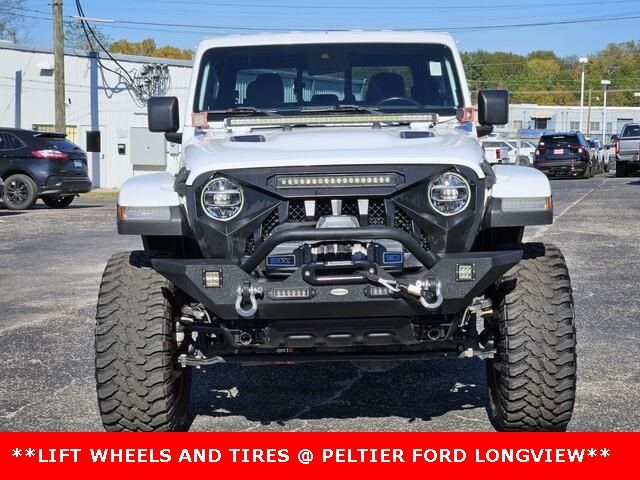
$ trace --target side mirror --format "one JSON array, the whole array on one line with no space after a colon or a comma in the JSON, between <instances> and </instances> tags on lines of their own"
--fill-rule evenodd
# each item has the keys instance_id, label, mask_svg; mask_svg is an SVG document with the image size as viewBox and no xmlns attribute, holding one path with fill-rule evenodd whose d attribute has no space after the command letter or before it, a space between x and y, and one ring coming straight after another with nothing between
<instances>
[{"instance_id":1,"label":"side mirror","mask_svg":"<svg viewBox=\"0 0 640 480\"><path fill-rule=\"evenodd\" d=\"M478 120L479 124L484 126L493 125L504 125L508 123L509 115L509 92L506 90L480 90L478 93Z\"/></svg>"},{"instance_id":2,"label":"side mirror","mask_svg":"<svg viewBox=\"0 0 640 480\"><path fill-rule=\"evenodd\" d=\"M177 97L152 97L147 101L148 121L148 129L152 132L156 132L173 133L178 131L179 127L179 103Z\"/></svg>"}]
</instances>

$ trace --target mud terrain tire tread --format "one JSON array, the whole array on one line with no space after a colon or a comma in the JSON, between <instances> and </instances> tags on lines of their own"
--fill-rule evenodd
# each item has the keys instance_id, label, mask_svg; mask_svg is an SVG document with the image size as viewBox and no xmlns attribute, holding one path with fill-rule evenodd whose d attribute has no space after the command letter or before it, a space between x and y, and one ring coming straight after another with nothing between
<instances>
[{"instance_id":1,"label":"mud terrain tire tread","mask_svg":"<svg viewBox=\"0 0 640 480\"><path fill-rule=\"evenodd\" d=\"M571 282L564 257L557 247L540 243L524 244L523 260L503 277L499 286L499 295L503 298L500 307L502 314L496 358L487 362L487 372L490 391L489 416L495 428L501 431L565 431L572 415L576 390L576 335Z\"/></svg>"},{"instance_id":2,"label":"mud terrain tire tread","mask_svg":"<svg viewBox=\"0 0 640 480\"><path fill-rule=\"evenodd\" d=\"M95 338L95 361L98 403L104 427L108 431L171 431L184 429L187 422L190 384L190 371L176 369L174 364L175 344L172 329L172 311L173 291L171 283L151 268L151 255L141 250L114 254L107 264L101 282L97 308Z\"/></svg>"}]
</instances>

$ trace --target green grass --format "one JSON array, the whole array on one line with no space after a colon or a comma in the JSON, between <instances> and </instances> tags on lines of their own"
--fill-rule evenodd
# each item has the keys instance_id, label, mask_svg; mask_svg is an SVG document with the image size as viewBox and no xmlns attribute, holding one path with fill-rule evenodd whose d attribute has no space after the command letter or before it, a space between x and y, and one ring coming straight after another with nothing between
<instances>
[{"instance_id":1,"label":"green grass","mask_svg":"<svg viewBox=\"0 0 640 480\"><path fill-rule=\"evenodd\" d=\"M80 194L80 198L88 199L92 199L106 201L111 201L116 202L118 196L119 190L117 189L106 189L98 188L100 189L95 189L88 193Z\"/></svg>"}]
</instances>

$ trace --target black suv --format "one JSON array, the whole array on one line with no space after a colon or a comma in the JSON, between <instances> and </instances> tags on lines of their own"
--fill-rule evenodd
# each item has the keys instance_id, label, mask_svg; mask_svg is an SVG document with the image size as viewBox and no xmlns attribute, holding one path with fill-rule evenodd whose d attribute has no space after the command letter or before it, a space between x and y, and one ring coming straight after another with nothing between
<instances>
[{"instance_id":1,"label":"black suv","mask_svg":"<svg viewBox=\"0 0 640 480\"><path fill-rule=\"evenodd\" d=\"M18 129L0 128L0 176L4 181L5 186L2 198L6 207L12 210L23 210L31 208L40 197L49 208L64 208L71 204L76 194L90 192L92 185L88 174L86 153L79 147L66 139L64 134Z\"/></svg>"},{"instance_id":2,"label":"black suv","mask_svg":"<svg viewBox=\"0 0 640 480\"><path fill-rule=\"evenodd\" d=\"M548 176L564 176L589 178L597 173L597 165L592 157L590 147L583 134L579 132L571 132L567 133L555 133L542 135L535 153L533 166Z\"/></svg>"}]
</instances>

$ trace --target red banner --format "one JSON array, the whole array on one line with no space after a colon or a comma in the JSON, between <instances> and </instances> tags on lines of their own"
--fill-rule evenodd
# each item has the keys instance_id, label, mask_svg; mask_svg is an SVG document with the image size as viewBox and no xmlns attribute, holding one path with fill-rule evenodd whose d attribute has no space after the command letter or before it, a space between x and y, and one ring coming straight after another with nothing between
<instances>
[{"instance_id":1,"label":"red banner","mask_svg":"<svg viewBox=\"0 0 640 480\"><path fill-rule=\"evenodd\" d=\"M41 433L0 433L0 465L3 478L67 475L89 475L93 478L113 478L117 475L181 475L199 473L217 476L224 475L352 475L383 476L415 474L438 475L464 474L479 475L514 474L521 478L535 477L539 480L552 479L566 474L568 478L597 475L606 476L636 471L637 447L640 443L640 433L499 434L495 433L202 433L176 434Z\"/></svg>"}]
</instances>

